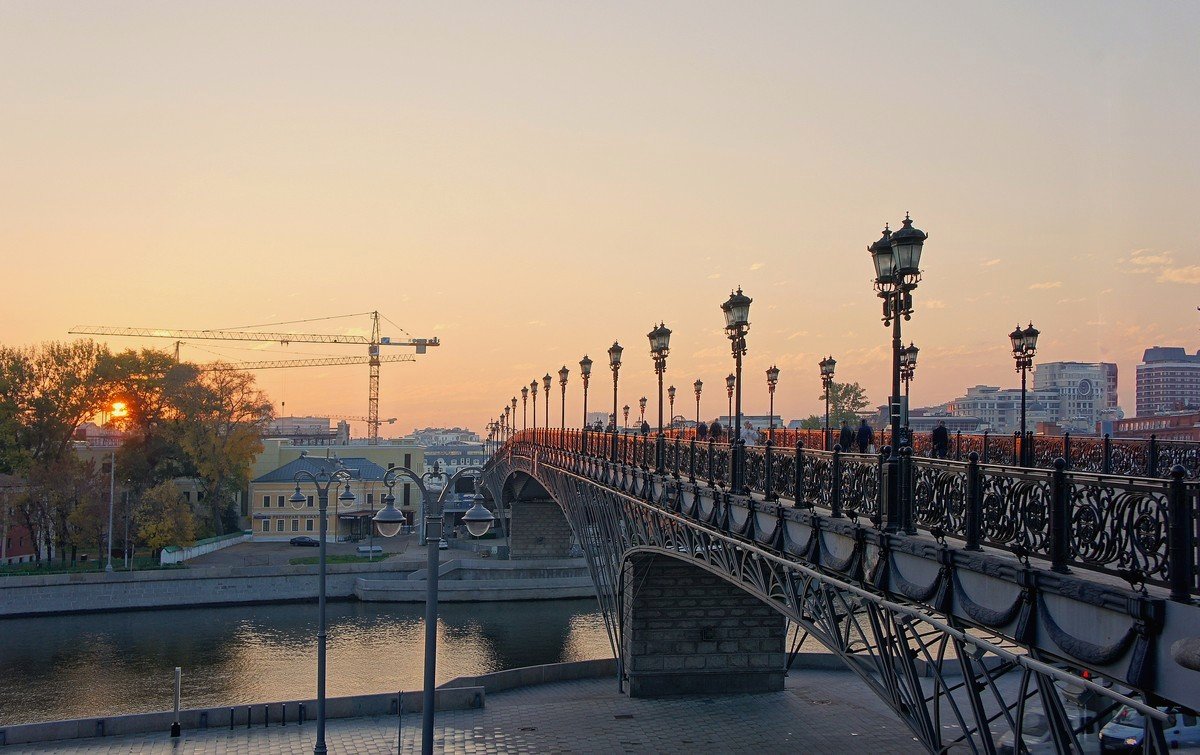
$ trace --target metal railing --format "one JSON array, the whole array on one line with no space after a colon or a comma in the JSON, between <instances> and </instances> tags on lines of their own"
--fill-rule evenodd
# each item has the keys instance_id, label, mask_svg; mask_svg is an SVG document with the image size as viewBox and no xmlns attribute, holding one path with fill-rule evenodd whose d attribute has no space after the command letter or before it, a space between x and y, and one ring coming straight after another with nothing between
<instances>
[{"instance_id":1,"label":"metal railing","mask_svg":"<svg viewBox=\"0 0 1200 755\"><path fill-rule=\"evenodd\" d=\"M940 540L955 539L967 550L994 548L1010 551L1021 559L1042 558L1057 572L1076 568L1118 575L1135 587L1148 583L1170 588L1172 600L1187 600L1200 592L1196 569L1198 540L1196 511L1200 503L1200 481L1189 480L1182 465L1175 465L1166 480L1071 470L1060 455L1049 469L1001 463L982 463L979 451L971 450L964 460L927 458L911 454L907 448L901 450L899 507L904 531L914 535L921 528ZM798 442L788 446L765 445L746 448L744 481L749 492L769 500L790 499L796 506L825 508L831 517L865 518L878 528L884 516L884 462L888 448L876 454L813 450ZM564 464L572 464L572 458L608 462L728 490L734 456L731 444L676 435L659 440L657 435L617 434L602 431L554 430L520 431L510 441L515 448L529 445L557 453ZM1071 449L1071 440L1062 439L1061 445L1049 447L1064 452Z\"/></svg>"}]
</instances>

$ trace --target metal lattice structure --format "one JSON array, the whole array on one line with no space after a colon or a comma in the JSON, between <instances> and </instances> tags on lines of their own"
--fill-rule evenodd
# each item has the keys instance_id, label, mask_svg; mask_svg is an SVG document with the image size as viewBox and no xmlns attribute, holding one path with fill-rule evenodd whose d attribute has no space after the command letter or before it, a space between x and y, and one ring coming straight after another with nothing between
<instances>
[{"instance_id":1,"label":"metal lattice structure","mask_svg":"<svg viewBox=\"0 0 1200 755\"><path fill-rule=\"evenodd\" d=\"M941 574L929 590L881 590L878 577L896 566L886 548L862 549L841 563L809 541L795 540L781 513L775 525L764 525L763 504L749 507L740 522L720 471L729 459L709 456L698 475L694 456L680 473L681 446L675 443L675 472L654 473L649 455L617 451L618 459L572 450L587 445L587 438L549 435L535 443L530 433L508 442L489 464L484 477L495 496L513 474L531 476L561 505L587 558L615 655L622 649L622 564L633 555L647 553L685 561L732 583L785 615L803 637L811 637L836 655L881 698L931 752L960 751L994 753L1039 715L1057 752L1082 752L1081 732L1124 703L1145 714L1145 752L1166 752L1168 744L1162 734L1163 713L1144 702L1148 695L1111 671L1112 658L1085 659L1095 648L1084 648L1077 657L1051 653L1006 628L1018 614L1026 615L1019 599L1007 617L975 605L976 621L936 609L952 581ZM861 471L839 469L836 484L832 461L815 455L813 464L829 468L811 478L811 493L836 507L845 489L853 490L853 516L870 516L878 481L865 462ZM1116 652L1126 655L1131 646L1124 640ZM608 452L609 436L599 437ZM866 532L855 523L852 532Z\"/></svg>"}]
</instances>

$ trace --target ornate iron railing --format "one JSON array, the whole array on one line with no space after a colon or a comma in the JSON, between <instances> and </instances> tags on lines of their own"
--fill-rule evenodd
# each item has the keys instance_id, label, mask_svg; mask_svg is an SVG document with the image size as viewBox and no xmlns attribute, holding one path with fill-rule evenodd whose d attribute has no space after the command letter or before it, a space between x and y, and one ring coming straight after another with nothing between
<instances>
[{"instance_id":1,"label":"ornate iron railing","mask_svg":"<svg viewBox=\"0 0 1200 755\"><path fill-rule=\"evenodd\" d=\"M1010 551L1022 559L1042 558L1058 571L1080 568L1118 575L1135 585L1144 583L1170 587L1172 597L1183 601L1199 593L1196 511L1200 504L1200 481L1187 480L1183 467L1176 464L1169 479L1141 478L1067 470L1064 456L1057 457L1051 469L982 463L976 450L963 461L904 456L900 469L900 495L911 504L911 533L921 528L938 538L961 540L965 549L995 548ZM864 518L879 527L885 503L884 455L811 450L798 443L791 447L755 446L745 449L745 490L731 492L757 494L768 500L791 499L797 506L826 508L832 517ZM733 454L730 444L675 437L660 440L655 436L538 429L517 434L517 441L585 455L729 489ZM1046 446L1061 453L1072 450L1072 440Z\"/></svg>"}]
</instances>

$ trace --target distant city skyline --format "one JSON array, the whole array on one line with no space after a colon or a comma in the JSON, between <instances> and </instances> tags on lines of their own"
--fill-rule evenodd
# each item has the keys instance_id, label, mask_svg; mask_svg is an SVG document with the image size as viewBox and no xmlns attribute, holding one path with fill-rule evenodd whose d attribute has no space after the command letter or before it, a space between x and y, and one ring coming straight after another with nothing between
<instances>
[{"instance_id":1,"label":"distant city skyline","mask_svg":"<svg viewBox=\"0 0 1200 755\"><path fill-rule=\"evenodd\" d=\"M930 236L906 337L922 349L911 392L913 405L942 404L975 385L1018 386L1006 336L1016 322L1041 329L1037 361L1116 362L1125 415L1134 414L1135 366L1151 346L1200 348L1200 248L1193 221L1200 180L1200 72L1194 40L1200 4L1077 2L992 6L867 2L852 7L763 3L746 8L676 4L394 6L371 2L289 6L233 4L11 4L0 6L0 62L5 66L0 234L10 286L0 302L0 344L16 346L67 338L75 324L217 329L378 309L415 337L440 336L442 345L414 363L382 366L380 414L408 427L465 425L478 431L524 384L568 366L568 425L581 422L580 357L595 359L588 409L603 411L612 394L604 350L617 338L625 348L620 404L656 395L646 333L661 319L674 331L665 381L680 388L675 413L693 416L692 380L704 379L703 417L725 413L723 379L732 366L718 306L739 283L753 299L746 365L746 412L767 412L766 367L781 367L774 410L786 418L821 414L819 359L837 357L836 381L862 383L873 405L886 403L890 345L873 292L867 245L908 212ZM351 366L258 372L259 385L290 415L366 414L367 368ZM277 359L279 345L188 343L183 359ZM288 354L358 355L356 347L295 347ZM170 347L170 342L113 338L111 348ZM559 395L556 375L550 424L557 424ZM342 332L363 333L364 320L340 325Z\"/></svg>"}]
</instances>

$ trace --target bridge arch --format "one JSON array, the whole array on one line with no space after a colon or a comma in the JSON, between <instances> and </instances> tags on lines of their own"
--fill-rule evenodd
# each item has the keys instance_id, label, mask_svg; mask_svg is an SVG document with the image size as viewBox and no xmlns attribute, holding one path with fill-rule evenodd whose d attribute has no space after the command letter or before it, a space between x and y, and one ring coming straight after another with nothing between
<instances>
[{"instance_id":1,"label":"bridge arch","mask_svg":"<svg viewBox=\"0 0 1200 755\"><path fill-rule=\"evenodd\" d=\"M564 508L535 476L515 469L493 488L488 487L494 501L499 502L497 515L505 520L510 557L516 559L550 559L567 558L572 550L574 536Z\"/></svg>"}]
</instances>

